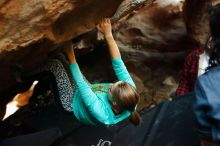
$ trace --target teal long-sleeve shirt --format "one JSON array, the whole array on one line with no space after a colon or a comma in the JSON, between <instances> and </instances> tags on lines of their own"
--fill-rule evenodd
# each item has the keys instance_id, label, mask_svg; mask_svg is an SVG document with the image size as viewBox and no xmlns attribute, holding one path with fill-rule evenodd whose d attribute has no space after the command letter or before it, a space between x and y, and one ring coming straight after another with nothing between
<instances>
[{"instance_id":1,"label":"teal long-sleeve shirt","mask_svg":"<svg viewBox=\"0 0 220 146\"><path fill-rule=\"evenodd\" d=\"M84 79L77 63L73 64L70 64L70 68L73 79L76 83L77 89L73 96L73 112L75 116L79 121L89 125L108 125L115 124L129 117L131 113L130 111L125 111L120 114L116 115L114 113L111 108L111 106L108 99L108 88L110 84L111 83L93 84L91 85L87 83ZM119 58L112 59L112 65L115 73L118 79L118 80L127 82L128 83L134 87L136 87L122 60L121 57L117 57ZM96 88L96 91L92 90Z\"/></svg>"}]
</instances>

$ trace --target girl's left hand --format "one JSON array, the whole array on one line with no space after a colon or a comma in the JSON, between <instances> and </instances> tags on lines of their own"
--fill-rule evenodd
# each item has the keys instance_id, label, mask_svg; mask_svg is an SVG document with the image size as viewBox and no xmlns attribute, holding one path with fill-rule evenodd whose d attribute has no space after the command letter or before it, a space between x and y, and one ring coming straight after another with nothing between
<instances>
[{"instance_id":1,"label":"girl's left hand","mask_svg":"<svg viewBox=\"0 0 220 146\"><path fill-rule=\"evenodd\" d=\"M104 36L112 36L111 23L109 18L105 18L101 20L97 26L96 26L98 30L104 34Z\"/></svg>"}]
</instances>

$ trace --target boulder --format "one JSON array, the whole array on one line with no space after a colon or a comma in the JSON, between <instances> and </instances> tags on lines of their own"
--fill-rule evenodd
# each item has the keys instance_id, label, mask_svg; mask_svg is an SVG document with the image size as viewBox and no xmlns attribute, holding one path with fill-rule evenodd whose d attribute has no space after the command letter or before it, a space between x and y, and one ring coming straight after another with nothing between
<instances>
[{"instance_id":1,"label":"boulder","mask_svg":"<svg viewBox=\"0 0 220 146\"><path fill-rule=\"evenodd\" d=\"M121 23L116 26L114 35L119 45L123 48L127 48L127 52L128 51L145 52L177 52L187 50L189 42L187 35L187 33L184 22L182 20L182 12L180 8L179 10L179 5L177 6L170 5L161 7L158 3L154 3L154 4L150 6L146 6L137 11L130 17L126 21L122 21ZM129 50L128 48L133 48ZM179 44L183 44L180 46ZM181 2L180 5L181 7Z\"/></svg>"},{"instance_id":2,"label":"boulder","mask_svg":"<svg viewBox=\"0 0 220 146\"><path fill-rule=\"evenodd\" d=\"M124 0L123 4L121 0L114 1L108 0L103 1L101 0L50 0L1 0L0 5L0 70L1 68L0 77L0 93L15 84L15 80L13 74L15 66L19 66L23 68L23 72L29 72L41 66L46 61L48 54L61 46L66 41L79 36L93 30L99 20L104 17L112 17L112 20L117 21L122 17L128 14L136 8L142 5L152 3L154 0ZM86 47L88 41L82 41L79 47ZM118 6L122 3L122 6Z\"/></svg>"},{"instance_id":3,"label":"boulder","mask_svg":"<svg viewBox=\"0 0 220 146\"><path fill-rule=\"evenodd\" d=\"M46 60L48 53L55 49L65 41L70 39L78 35L86 32L92 29L99 20L103 17L109 17L114 14L122 0L114 1L109 0L105 1L99 0L86 0L82 1L64 0L13 0L7 1L5 0L0 2L0 30L1 28L0 37L0 67L1 71L0 76L0 92L10 87L14 83L12 65L19 64L27 72L36 68Z\"/></svg>"}]
</instances>

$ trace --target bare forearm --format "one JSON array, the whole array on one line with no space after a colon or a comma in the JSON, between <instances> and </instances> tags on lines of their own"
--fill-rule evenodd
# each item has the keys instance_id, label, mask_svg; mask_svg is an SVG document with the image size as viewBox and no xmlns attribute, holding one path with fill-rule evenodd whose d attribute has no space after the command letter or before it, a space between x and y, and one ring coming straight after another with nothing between
<instances>
[{"instance_id":1,"label":"bare forearm","mask_svg":"<svg viewBox=\"0 0 220 146\"><path fill-rule=\"evenodd\" d=\"M112 59L119 57L120 57L120 52L118 47L112 35L113 34L109 35L106 35L105 38L107 42L108 46L108 48L109 52Z\"/></svg>"},{"instance_id":2,"label":"bare forearm","mask_svg":"<svg viewBox=\"0 0 220 146\"><path fill-rule=\"evenodd\" d=\"M70 64L75 64L76 62L75 54L73 48L72 48L70 49L69 49L68 53L68 57Z\"/></svg>"},{"instance_id":3,"label":"bare forearm","mask_svg":"<svg viewBox=\"0 0 220 146\"><path fill-rule=\"evenodd\" d=\"M65 47L64 45L65 52L68 57L70 64L75 64L76 62L75 54L73 48L72 43L70 42L66 44L65 43Z\"/></svg>"},{"instance_id":4,"label":"bare forearm","mask_svg":"<svg viewBox=\"0 0 220 146\"><path fill-rule=\"evenodd\" d=\"M119 57L120 57L120 52L118 47L113 37L111 27L111 23L109 18L105 18L101 20L97 26L97 29L101 32L102 32L107 42L110 55L112 59Z\"/></svg>"}]
</instances>

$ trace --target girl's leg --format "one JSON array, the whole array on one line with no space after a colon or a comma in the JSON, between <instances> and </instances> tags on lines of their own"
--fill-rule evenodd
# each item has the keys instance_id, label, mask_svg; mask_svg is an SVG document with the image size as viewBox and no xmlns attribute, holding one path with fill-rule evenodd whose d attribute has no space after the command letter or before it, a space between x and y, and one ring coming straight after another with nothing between
<instances>
[{"instance_id":1,"label":"girl's leg","mask_svg":"<svg viewBox=\"0 0 220 146\"><path fill-rule=\"evenodd\" d=\"M58 92L59 96L59 100L56 101L60 102L65 111L72 112L72 100L73 94L74 94L76 90L76 86L73 84L71 84L70 80L64 67L62 63L57 59L50 59L45 67L45 70L52 72L55 78Z\"/></svg>"}]
</instances>

